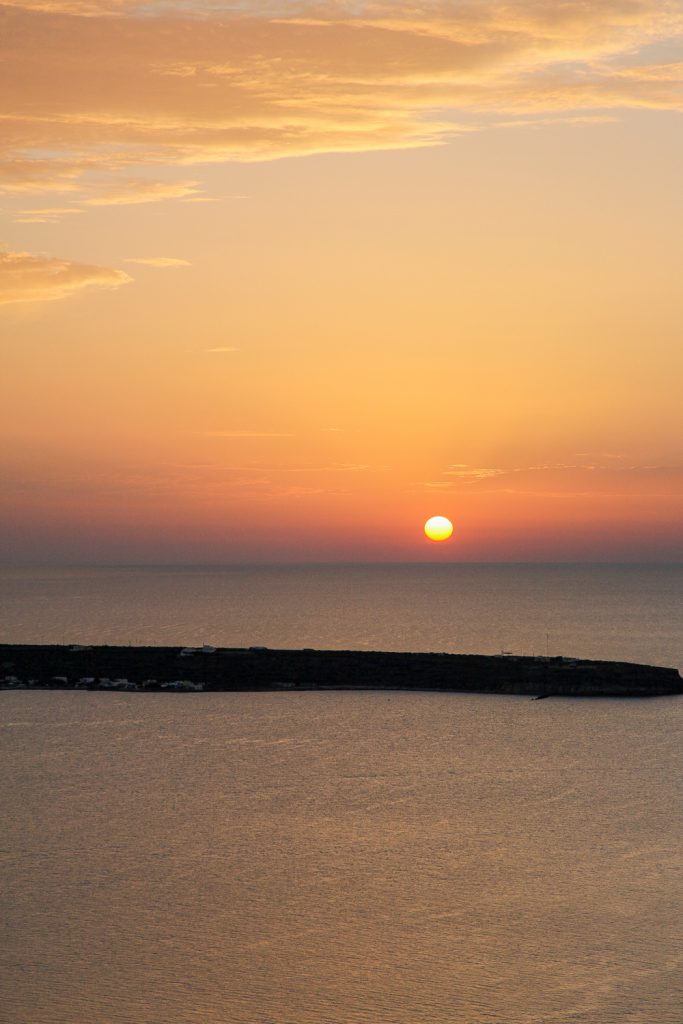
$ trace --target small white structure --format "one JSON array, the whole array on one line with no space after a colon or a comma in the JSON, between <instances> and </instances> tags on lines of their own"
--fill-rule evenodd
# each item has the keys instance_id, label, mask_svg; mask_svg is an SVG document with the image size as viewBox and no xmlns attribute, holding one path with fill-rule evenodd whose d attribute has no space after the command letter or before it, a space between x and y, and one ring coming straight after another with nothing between
<instances>
[{"instance_id":1,"label":"small white structure","mask_svg":"<svg viewBox=\"0 0 683 1024\"><path fill-rule=\"evenodd\" d=\"M167 690L171 690L175 692L186 692L191 691L200 692L204 689L204 684L200 682L196 683L188 680L176 680L171 682L165 682L161 684L161 688Z\"/></svg>"}]
</instances>

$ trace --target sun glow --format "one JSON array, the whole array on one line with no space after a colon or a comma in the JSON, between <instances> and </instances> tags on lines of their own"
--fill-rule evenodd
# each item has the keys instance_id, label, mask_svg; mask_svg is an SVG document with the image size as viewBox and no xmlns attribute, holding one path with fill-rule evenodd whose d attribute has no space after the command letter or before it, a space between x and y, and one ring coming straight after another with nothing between
<instances>
[{"instance_id":1,"label":"sun glow","mask_svg":"<svg viewBox=\"0 0 683 1024\"><path fill-rule=\"evenodd\" d=\"M427 520L424 527L424 531L427 537L433 541L444 541L450 538L453 532L453 524L449 519L443 516L433 516Z\"/></svg>"}]
</instances>

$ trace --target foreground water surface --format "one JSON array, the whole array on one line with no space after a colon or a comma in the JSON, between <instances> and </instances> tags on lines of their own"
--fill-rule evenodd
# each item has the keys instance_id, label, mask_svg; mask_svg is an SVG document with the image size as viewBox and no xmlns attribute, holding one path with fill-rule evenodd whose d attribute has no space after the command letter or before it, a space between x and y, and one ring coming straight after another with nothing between
<instances>
[{"instance_id":1,"label":"foreground water surface","mask_svg":"<svg viewBox=\"0 0 683 1024\"><path fill-rule=\"evenodd\" d=\"M357 693L152 695L22 691L2 693L4 936L2 1020L16 1024L185 1024L264 1024L414 1024L418 1022L610 1024L680 1024L683 1001L680 780L683 703L680 698L627 701L548 700L468 695Z\"/></svg>"},{"instance_id":2,"label":"foreground water surface","mask_svg":"<svg viewBox=\"0 0 683 1024\"><path fill-rule=\"evenodd\" d=\"M681 757L683 699L531 701L520 697L423 693L146 694L18 691L0 693L0 811L3 820L0 1009L1 1024L661 1024L681 1024L683 1000ZM682 666L683 573L680 567L356 566L235 569L7 570L0 573L0 633L4 642L185 643L470 651L537 651Z\"/></svg>"}]
</instances>

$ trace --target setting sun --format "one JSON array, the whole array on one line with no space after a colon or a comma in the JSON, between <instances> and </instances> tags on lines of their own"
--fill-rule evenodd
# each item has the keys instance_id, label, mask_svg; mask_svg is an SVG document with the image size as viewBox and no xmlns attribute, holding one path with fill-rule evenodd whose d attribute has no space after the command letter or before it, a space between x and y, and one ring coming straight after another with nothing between
<instances>
[{"instance_id":1,"label":"setting sun","mask_svg":"<svg viewBox=\"0 0 683 1024\"><path fill-rule=\"evenodd\" d=\"M433 516L425 522L424 531L427 537L433 541L444 541L450 538L453 532L453 524L449 519L443 516Z\"/></svg>"}]
</instances>

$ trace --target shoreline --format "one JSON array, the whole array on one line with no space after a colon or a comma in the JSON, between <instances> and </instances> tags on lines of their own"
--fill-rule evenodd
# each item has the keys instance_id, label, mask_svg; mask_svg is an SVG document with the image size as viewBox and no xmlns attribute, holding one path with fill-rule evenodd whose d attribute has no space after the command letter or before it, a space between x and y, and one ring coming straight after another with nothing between
<instances>
[{"instance_id":1,"label":"shoreline","mask_svg":"<svg viewBox=\"0 0 683 1024\"><path fill-rule=\"evenodd\" d=\"M248 692L334 690L459 692L537 696L614 697L648 697L683 694L683 680L676 669L620 662L522 656L507 654L494 655L320 650L311 649L225 648L136 647L73 645L0 645L0 690L86 690L125 692Z\"/></svg>"}]
</instances>

